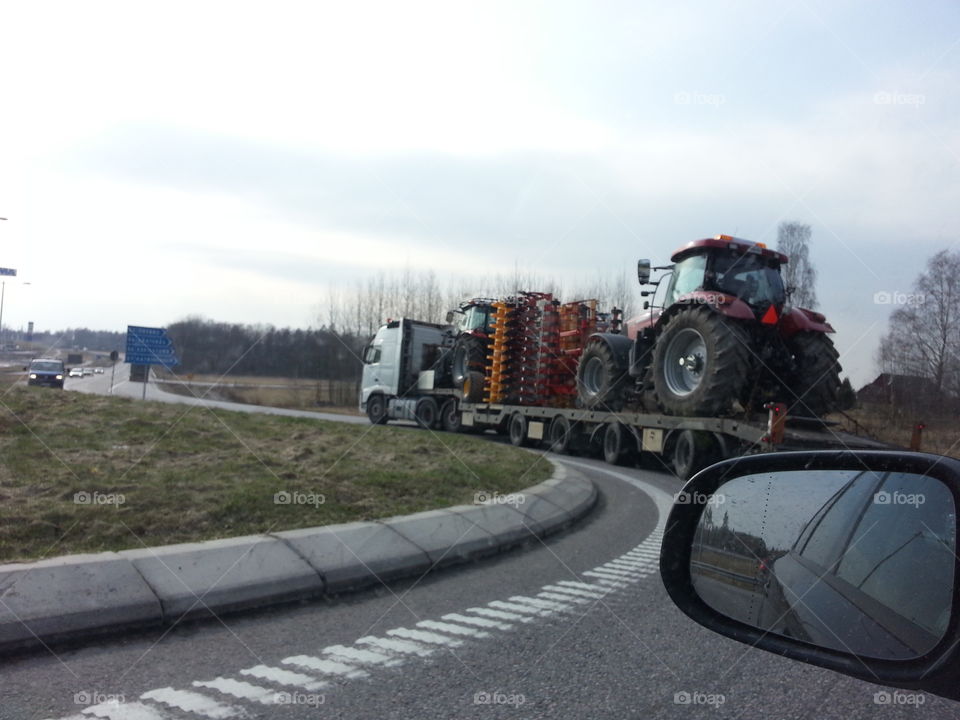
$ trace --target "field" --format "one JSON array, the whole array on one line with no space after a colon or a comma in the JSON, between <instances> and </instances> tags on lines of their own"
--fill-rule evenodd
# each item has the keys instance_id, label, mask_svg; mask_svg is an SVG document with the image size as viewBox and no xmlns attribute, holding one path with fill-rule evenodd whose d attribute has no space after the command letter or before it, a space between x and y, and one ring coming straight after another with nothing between
<instances>
[{"instance_id":1,"label":"field","mask_svg":"<svg viewBox=\"0 0 960 720\"><path fill-rule=\"evenodd\" d=\"M371 519L472 502L476 493L511 493L546 479L551 471L548 463L526 452L471 436L440 434L400 427L360 426L303 419L203 409L22 386L0 388L0 561L24 560L72 553L123 549Z\"/></svg>"},{"instance_id":2,"label":"field","mask_svg":"<svg viewBox=\"0 0 960 720\"><path fill-rule=\"evenodd\" d=\"M921 438L921 451L960 458L960 419L955 415L946 414L938 415L933 413L919 414L898 412L889 407L879 406L867 406L847 411L844 415L840 414L830 417L840 422L844 429L850 432L867 436L905 448L909 448L914 425L922 421L925 426Z\"/></svg>"},{"instance_id":3,"label":"field","mask_svg":"<svg viewBox=\"0 0 960 720\"><path fill-rule=\"evenodd\" d=\"M268 406L359 415L358 404L359 386L353 382L328 380L234 376L200 375L177 376L155 368L159 386L166 391L184 395L202 396L209 399Z\"/></svg>"}]
</instances>

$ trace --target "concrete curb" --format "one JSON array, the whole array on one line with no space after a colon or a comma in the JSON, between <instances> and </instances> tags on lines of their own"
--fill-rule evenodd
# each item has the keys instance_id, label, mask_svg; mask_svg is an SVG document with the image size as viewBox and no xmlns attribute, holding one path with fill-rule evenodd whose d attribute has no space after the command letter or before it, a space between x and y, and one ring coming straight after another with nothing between
<instances>
[{"instance_id":1,"label":"concrete curb","mask_svg":"<svg viewBox=\"0 0 960 720\"><path fill-rule=\"evenodd\" d=\"M171 625L181 620L349 591L406 576L418 576L437 568L493 554L560 530L585 515L596 503L597 492L592 482L579 473L548 458L554 467L553 478L514 495L491 498L489 504L467 505L368 522L360 522L203 542L54 558L31 563L0 565L0 654L132 628Z\"/></svg>"}]
</instances>

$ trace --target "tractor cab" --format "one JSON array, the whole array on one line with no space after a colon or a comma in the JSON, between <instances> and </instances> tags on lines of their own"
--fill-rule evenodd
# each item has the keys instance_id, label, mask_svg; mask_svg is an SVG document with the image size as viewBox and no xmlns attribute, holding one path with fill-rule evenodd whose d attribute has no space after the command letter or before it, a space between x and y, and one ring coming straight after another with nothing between
<instances>
[{"instance_id":1,"label":"tractor cab","mask_svg":"<svg viewBox=\"0 0 960 720\"><path fill-rule=\"evenodd\" d=\"M762 315L773 305L779 314L785 304L786 294L780 271L780 265L788 260L785 255L766 249L764 245L723 235L714 238L692 242L671 256L674 263L673 273L664 300L664 307L669 307L685 295L698 291L712 292L734 297L747 304L756 315Z\"/></svg>"},{"instance_id":2,"label":"tractor cab","mask_svg":"<svg viewBox=\"0 0 960 720\"><path fill-rule=\"evenodd\" d=\"M473 299L462 304L455 314L459 316L455 318L455 325L457 334L469 334L481 336L487 336L493 333L493 321L494 317L492 301L485 299Z\"/></svg>"}]
</instances>

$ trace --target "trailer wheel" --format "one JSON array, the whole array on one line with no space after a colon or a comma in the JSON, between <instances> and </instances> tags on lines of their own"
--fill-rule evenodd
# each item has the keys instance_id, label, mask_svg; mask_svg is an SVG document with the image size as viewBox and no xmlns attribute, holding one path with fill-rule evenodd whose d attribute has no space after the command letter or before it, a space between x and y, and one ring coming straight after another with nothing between
<instances>
[{"instance_id":1,"label":"trailer wheel","mask_svg":"<svg viewBox=\"0 0 960 720\"><path fill-rule=\"evenodd\" d=\"M573 440L571 427L569 422L566 417L562 415L557 415L551 422L548 429L548 436L549 450L559 454L565 454L570 453L573 445Z\"/></svg>"},{"instance_id":2,"label":"trailer wheel","mask_svg":"<svg viewBox=\"0 0 960 720\"><path fill-rule=\"evenodd\" d=\"M387 423L388 417L386 400L382 394L377 393L370 395L367 401L366 412L371 423L375 425L382 425Z\"/></svg>"},{"instance_id":3,"label":"trailer wheel","mask_svg":"<svg viewBox=\"0 0 960 720\"><path fill-rule=\"evenodd\" d=\"M722 452L716 439L713 434L705 431L695 431L687 429L677 432L672 442L670 458L674 472L681 480L686 481L702 469L718 461Z\"/></svg>"},{"instance_id":4,"label":"trailer wheel","mask_svg":"<svg viewBox=\"0 0 960 720\"><path fill-rule=\"evenodd\" d=\"M520 447L528 445L527 432L527 420L521 413L514 413L511 417L509 423L509 438L512 445Z\"/></svg>"},{"instance_id":5,"label":"trailer wheel","mask_svg":"<svg viewBox=\"0 0 960 720\"><path fill-rule=\"evenodd\" d=\"M454 397L445 402L441 410L441 421L443 430L454 433L461 432L462 427L461 418L461 414L458 406L458 402Z\"/></svg>"},{"instance_id":6,"label":"trailer wheel","mask_svg":"<svg viewBox=\"0 0 960 720\"><path fill-rule=\"evenodd\" d=\"M436 401L432 398L421 398L417 403L415 411L415 417L418 424L422 427L429 430L436 429L439 418L439 410Z\"/></svg>"},{"instance_id":7,"label":"trailer wheel","mask_svg":"<svg viewBox=\"0 0 960 720\"><path fill-rule=\"evenodd\" d=\"M603 438L603 456L606 463L615 465L626 464L630 463L635 457L636 444L633 435L626 426L618 422L612 422L606 425Z\"/></svg>"}]
</instances>

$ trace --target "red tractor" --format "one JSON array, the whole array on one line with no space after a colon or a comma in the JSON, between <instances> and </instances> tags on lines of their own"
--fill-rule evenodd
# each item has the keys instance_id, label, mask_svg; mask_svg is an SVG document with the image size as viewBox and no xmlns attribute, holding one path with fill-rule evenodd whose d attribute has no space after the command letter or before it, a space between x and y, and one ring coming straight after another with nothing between
<instances>
[{"instance_id":1,"label":"red tractor","mask_svg":"<svg viewBox=\"0 0 960 720\"><path fill-rule=\"evenodd\" d=\"M482 399L484 374L489 349L492 337L494 316L493 300L484 298L475 298L461 304L458 310L451 314L448 321L454 324L456 332L456 338L451 357L452 375L455 387L462 389L466 400L477 403Z\"/></svg>"},{"instance_id":2,"label":"red tractor","mask_svg":"<svg viewBox=\"0 0 960 720\"><path fill-rule=\"evenodd\" d=\"M725 416L740 410L753 411L769 401L785 402L793 415L821 416L835 409L840 385L838 355L828 334L835 332L821 313L789 306L780 268L789 258L760 244L720 234L713 238L692 241L672 255L673 265L654 270L667 270L643 296L653 295L654 304L644 303L645 312L626 323L627 334L596 334L591 337L578 365L579 402L586 408L618 410L627 405L683 416ZM650 284L650 261L640 260L637 274L642 285Z\"/></svg>"}]
</instances>

